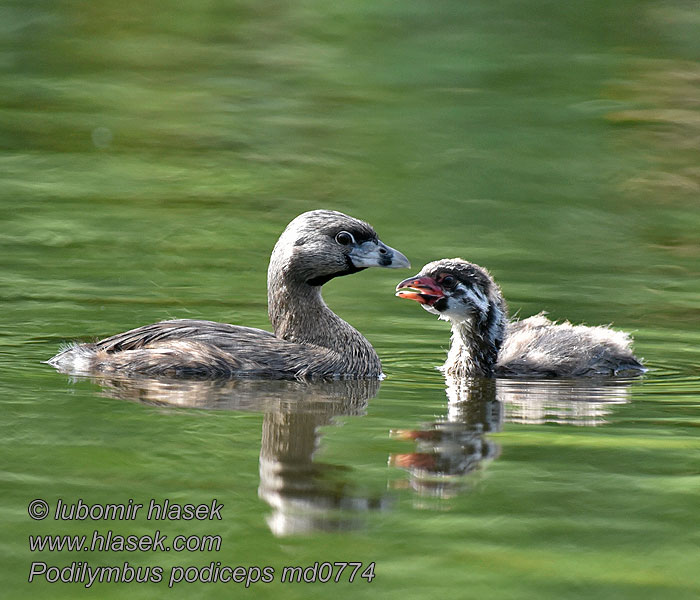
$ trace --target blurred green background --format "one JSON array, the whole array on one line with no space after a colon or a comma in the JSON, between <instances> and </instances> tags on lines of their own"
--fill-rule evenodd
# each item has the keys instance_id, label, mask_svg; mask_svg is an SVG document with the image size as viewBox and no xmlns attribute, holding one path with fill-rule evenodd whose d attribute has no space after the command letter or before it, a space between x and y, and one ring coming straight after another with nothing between
<instances>
[{"instance_id":1,"label":"blurred green background","mask_svg":"<svg viewBox=\"0 0 700 600\"><path fill-rule=\"evenodd\" d=\"M189 1L177 2L0 0L0 296L2 435L0 558L7 597L214 598L231 596L233 584L102 584L85 591L80 584L26 582L32 560L63 566L80 559L94 565L141 564L309 565L316 561L377 561L372 583L256 584L244 593L263 598L357 597L422 598L437 594L462 598L697 598L699 594L700 388L700 162L700 8L686 1L488 2ZM458 255L488 267L502 286L512 312L524 317L546 309L552 318L628 329L651 370L644 380L609 393L592 384L573 399L544 383L500 391L505 423L484 437L501 454L470 475L459 494L427 493L410 472L387 465L389 455L413 452L415 445L388 434L448 417L448 401L437 365L443 362L449 330L412 304L392 298L394 283L411 273L374 270L331 282L323 292L330 306L364 333L377 348L388 376L367 406L310 416L294 407L295 391L265 392L285 406L212 411L163 407L142 389L140 399L93 382L73 381L42 364L68 339L92 339L165 318L204 318L267 328L265 279L268 256L279 233L295 215L317 207L342 210L372 223L383 240L408 255L416 272L427 260ZM217 498L226 505L222 523L172 523L162 527L169 535L222 533L220 553L186 554L28 552L29 533L153 533L153 523L30 521L25 508L30 499L141 502L154 498L197 503ZM281 536L268 521L275 509L260 490L266 432L278 414L296 414L300 421L284 425L309 443L307 480L373 500L361 526Z\"/></svg>"}]
</instances>

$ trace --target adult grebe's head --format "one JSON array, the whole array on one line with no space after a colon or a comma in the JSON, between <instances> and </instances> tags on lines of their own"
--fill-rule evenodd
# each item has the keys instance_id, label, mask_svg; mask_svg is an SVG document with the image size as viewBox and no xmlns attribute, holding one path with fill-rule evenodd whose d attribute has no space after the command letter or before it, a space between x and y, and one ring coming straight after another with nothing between
<instances>
[{"instance_id":1,"label":"adult grebe's head","mask_svg":"<svg viewBox=\"0 0 700 600\"><path fill-rule=\"evenodd\" d=\"M304 213L290 222L276 244L271 257L268 275L268 282L281 273L287 279L313 286L321 286L333 278L358 272L369 267L404 268L411 267L408 259L400 252L388 246L381 241L373 228L367 223L339 212L327 210L316 210Z\"/></svg>"}]
</instances>

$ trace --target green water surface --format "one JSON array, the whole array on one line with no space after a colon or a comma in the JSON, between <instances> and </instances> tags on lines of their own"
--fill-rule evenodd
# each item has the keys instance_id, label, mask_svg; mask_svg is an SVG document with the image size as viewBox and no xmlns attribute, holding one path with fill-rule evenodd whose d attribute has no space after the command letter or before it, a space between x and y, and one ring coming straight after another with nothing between
<instances>
[{"instance_id":1,"label":"green water surface","mask_svg":"<svg viewBox=\"0 0 700 600\"><path fill-rule=\"evenodd\" d=\"M700 597L700 173L697 148L700 137L700 10L688 2L359 1L353 2L210 0L171 2L0 0L0 396L1 594L9 598L293 598L688 599ZM166 318L203 318L266 328L266 261L279 233L295 215L314 208L338 209L373 223L382 239L411 258L413 271L372 270L333 281L323 289L327 304L366 335L381 356L387 378L378 385L75 380L43 364L65 341L93 339ZM394 285L432 259L460 255L487 267L501 284L512 313L525 317L546 309L551 318L615 326L633 333L637 353L651 370L640 381L574 383L497 381L466 393L447 389L440 373L450 330L413 304L393 297ZM75 520L30 520L26 506L37 497L50 504L156 502L223 504L221 521ZM122 535L221 535L219 551L34 551L27 546L30 534L92 535L94 530ZM28 583L32 562L56 566L162 566L165 581L158 583ZM212 564L275 569L272 583L179 583L168 589L169 569ZM374 563L374 577L323 583L281 583L283 567L339 561Z\"/></svg>"}]
</instances>

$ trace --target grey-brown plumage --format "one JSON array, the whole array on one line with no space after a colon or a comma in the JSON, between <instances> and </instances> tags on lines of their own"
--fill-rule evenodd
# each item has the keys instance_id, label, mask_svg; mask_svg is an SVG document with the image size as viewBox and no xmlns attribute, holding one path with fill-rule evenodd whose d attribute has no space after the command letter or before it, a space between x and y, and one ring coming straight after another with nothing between
<instances>
[{"instance_id":1,"label":"grey-brown plumage","mask_svg":"<svg viewBox=\"0 0 700 600\"><path fill-rule=\"evenodd\" d=\"M289 224L275 245L268 270L268 309L274 332L202 320L171 320L141 327L89 344L71 345L47 362L62 371L76 373L111 372L194 377L328 378L377 377L381 376L381 364L372 346L360 333L330 310L321 297L321 286L334 277L351 274L372 266L395 268L409 267L405 255L381 243L371 225L336 211L318 210L302 214Z\"/></svg>"},{"instance_id":2,"label":"grey-brown plumage","mask_svg":"<svg viewBox=\"0 0 700 600\"><path fill-rule=\"evenodd\" d=\"M632 352L629 334L600 326L591 327L564 323L554 323L541 314L520 321L508 319L507 306L499 288L486 269L458 258L440 260L425 265L418 274L399 283L397 287L397 296L418 301L428 311L452 323L451 346L444 367L445 374L453 377L488 376L519 376L564 377L626 375L638 375L646 370Z\"/></svg>"}]
</instances>

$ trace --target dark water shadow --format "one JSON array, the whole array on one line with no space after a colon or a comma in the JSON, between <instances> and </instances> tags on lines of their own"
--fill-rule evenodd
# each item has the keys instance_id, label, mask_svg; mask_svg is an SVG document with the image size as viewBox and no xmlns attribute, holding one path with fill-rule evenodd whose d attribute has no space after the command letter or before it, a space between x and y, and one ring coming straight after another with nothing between
<instances>
[{"instance_id":1,"label":"dark water shadow","mask_svg":"<svg viewBox=\"0 0 700 600\"><path fill-rule=\"evenodd\" d=\"M446 378L447 409L444 418L422 425L419 429L393 431L394 437L416 441L416 452L390 455L390 465L407 470L409 487L419 496L444 499L453 497L470 489L475 483L474 474L500 455L500 446L486 434L502 431L504 423L539 424L553 423L582 426L602 426L615 405L630 403L632 385L640 380L609 379L591 380L532 380L471 378L467 379Z\"/></svg>"},{"instance_id":2,"label":"dark water shadow","mask_svg":"<svg viewBox=\"0 0 700 600\"><path fill-rule=\"evenodd\" d=\"M365 526L366 512L389 509L391 502L387 493L373 494L363 493L351 481L352 469L344 465L324 463L313 459L321 441L320 427L333 424L337 416L364 416L369 400L378 393L380 382L376 380L347 380L314 382L245 380L206 380L202 381L137 377L121 378L92 376L83 378L99 385L107 397L166 407L241 411L263 413L258 494L273 510L266 520L272 532L279 536L325 531L358 529Z\"/></svg>"}]
</instances>

